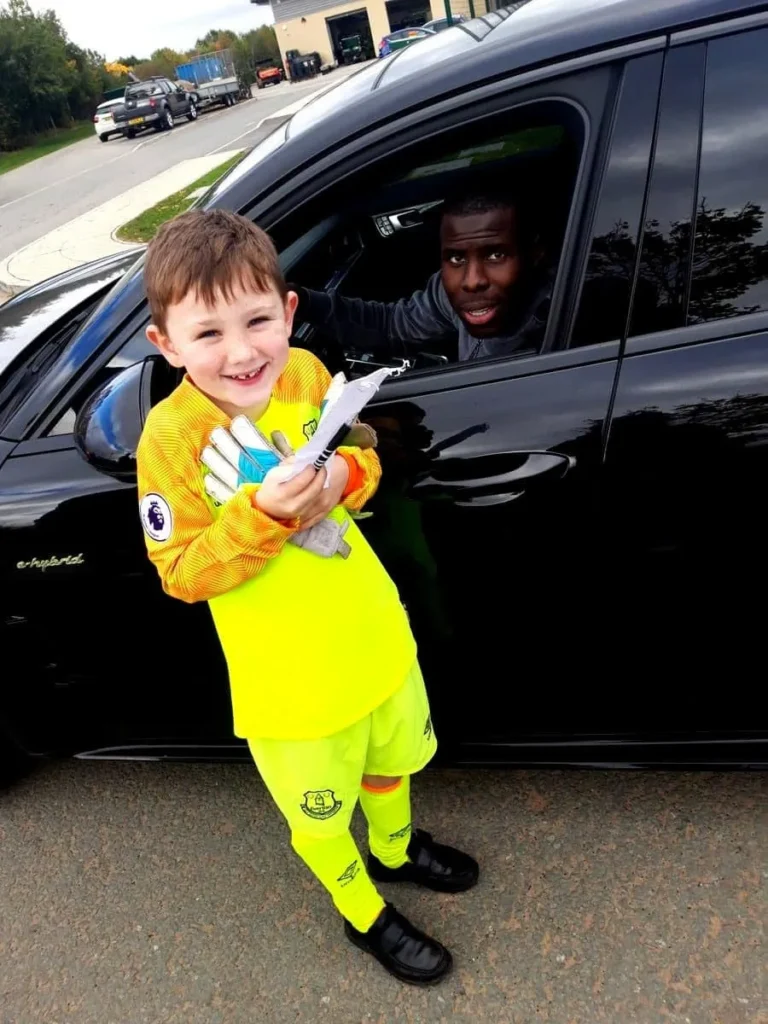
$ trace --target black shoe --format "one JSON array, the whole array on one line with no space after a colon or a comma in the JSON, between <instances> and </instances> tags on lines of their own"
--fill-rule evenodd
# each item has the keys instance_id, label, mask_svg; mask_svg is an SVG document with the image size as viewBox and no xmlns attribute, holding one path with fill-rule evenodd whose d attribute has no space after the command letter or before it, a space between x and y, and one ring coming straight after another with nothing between
<instances>
[{"instance_id":1,"label":"black shoe","mask_svg":"<svg viewBox=\"0 0 768 1024\"><path fill-rule=\"evenodd\" d=\"M452 958L450 952L437 941L429 937L414 926L388 902L384 909L368 931L364 933L358 931L345 919L345 932L350 941L363 950L373 955L393 976L406 983L425 986L438 983L452 968Z\"/></svg>"},{"instance_id":2,"label":"black shoe","mask_svg":"<svg viewBox=\"0 0 768 1024\"><path fill-rule=\"evenodd\" d=\"M472 857L451 847L435 843L429 833L416 829L409 843L407 851L410 861L395 869L386 867L371 853L368 859L368 871L373 880L379 882L411 882L436 891L454 893L465 891L477 883L479 875L479 866Z\"/></svg>"}]
</instances>

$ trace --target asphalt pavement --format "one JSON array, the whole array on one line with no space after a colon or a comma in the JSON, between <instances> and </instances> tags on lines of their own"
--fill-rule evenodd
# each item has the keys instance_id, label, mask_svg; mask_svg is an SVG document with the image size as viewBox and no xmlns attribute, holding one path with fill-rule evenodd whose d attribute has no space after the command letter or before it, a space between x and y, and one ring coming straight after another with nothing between
<instances>
[{"instance_id":1,"label":"asphalt pavement","mask_svg":"<svg viewBox=\"0 0 768 1024\"><path fill-rule=\"evenodd\" d=\"M765 928L768 911L768 776L761 774L436 771L424 773L414 786L416 822L477 855L484 873L476 890L454 897L389 886L385 894L418 923L446 941L455 955L456 970L442 985L426 990L401 986L345 940L331 903L289 849L285 829L253 770L245 766L65 762L45 767L0 797L0 1022L6 1024L232 1024L443 1022L509 1024L764 1024L768 1021Z\"/></svg>"},{"instance_id":2,"label":"asphalt pavement","mask_svg":"<svg viewBox=\"0 0 768 1024\"><path fill-rule=\"evenodd\" d=\"M96 135L0 176L0 260L50 231L186 159L253 145L270 130L260 127L260 122L312 92L325 88L349 75L351 69L345 68L304 83L287 83L254 92L255 96L230 108L214 108L201 114L196 123L181 122L170 132L156 133L150 130L130 140L117 136L102 144Z\"/></svg>"}]
</instances>

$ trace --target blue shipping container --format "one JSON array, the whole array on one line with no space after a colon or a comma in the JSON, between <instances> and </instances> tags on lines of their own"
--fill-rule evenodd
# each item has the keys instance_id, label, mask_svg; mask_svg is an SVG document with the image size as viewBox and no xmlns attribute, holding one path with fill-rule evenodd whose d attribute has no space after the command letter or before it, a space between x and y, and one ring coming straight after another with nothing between
<instances>
[{"instance_id":1,"label":"blue shipping container","mask_svg":"<svg viewBox=\"0 0 768 1024\"><path fill-rule=\"evenodd\" d=\"M204 57L176 67L177 78L197 85L201 85L219 78L226 77L224 62L214 57Z\"/></svg>"}]
</instances>

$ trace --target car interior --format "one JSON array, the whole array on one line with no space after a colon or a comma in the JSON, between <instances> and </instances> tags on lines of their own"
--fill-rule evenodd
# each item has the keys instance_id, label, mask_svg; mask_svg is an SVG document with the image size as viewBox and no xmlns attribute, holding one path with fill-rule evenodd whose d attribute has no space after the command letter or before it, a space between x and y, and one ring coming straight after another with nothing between
<instances>
[{"instance_id":1,"label":"car interior","mask_svg":"<svg viewBox=\"0 0 768 1024\"><path fill-rule=\"evenodd\" d=\"M459 147L430 149L406 170L389 179L383 173L372 187L356 190L338 209L290 242L290 231L274 231L286 279L305 287L368 300L395 302L425 287L430 277L440 269L439 227L443 208L450 199L490 191L508 191L526 204L526 213L534 230L544 266L554 272L558 264L581 152L576 126L567 122L560 107L556 118L542 106L536 107L538 115L529 116L506 131L467 141ZM354 377L380 364L401 364L404 356L408 370L432 370L456 361L457 337L455 333L408 352L401 342L393 343L392 358L348 347L340 351L335 338L308 323L296 323L293 343L313 350L334 373L341 368Z\"/></svg>"}]
</instances>

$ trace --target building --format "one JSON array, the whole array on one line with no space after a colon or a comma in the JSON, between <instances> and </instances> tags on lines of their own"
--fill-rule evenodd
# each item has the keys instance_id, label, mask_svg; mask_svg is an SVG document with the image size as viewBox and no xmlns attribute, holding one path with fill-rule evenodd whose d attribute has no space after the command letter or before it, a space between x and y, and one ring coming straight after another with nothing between
<instances>
[{"instance_id":1,"label":"building","mask_svg":"<svg viewBox=\"0 0 768 1024\"><path fill-rule=\"evenodd\" d=\"M355 0L341 3L337 0L250 0L259 3L269 2L274 17L276 34L283 60L287 67L287 52L297 51L301 54L318 53L322 64L343 63L342 42L359 36L365 58L372 58L378 55L379 44L384 36L401 28L419 26L431 20L446 17L445 0ZM473 14L482 14L498 5L492 0L450 0L451 15L461 14L468 18Z\"/></svg>"}]
</instances>

